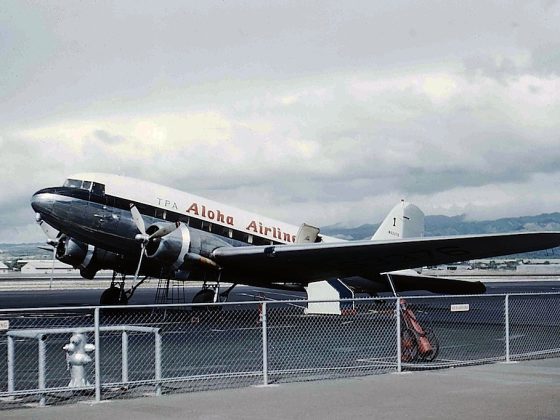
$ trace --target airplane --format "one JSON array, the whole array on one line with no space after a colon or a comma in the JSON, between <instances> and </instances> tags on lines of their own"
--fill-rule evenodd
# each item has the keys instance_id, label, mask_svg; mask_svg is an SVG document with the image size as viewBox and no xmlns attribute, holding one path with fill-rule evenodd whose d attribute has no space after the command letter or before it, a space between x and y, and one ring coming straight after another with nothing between
<instances>
[{"instance_id":1,"label":"airplane","mask_svg":"<svg viewBox=\"0 0 560 420\"><path fill-rule=\"evenodd\" d=\"M203 281L202 289L193 297L193 303L212 303L226 298L232 288L239 284L287 290L307 291L310 300L316 295L314 286L322 284L336 288L375 295L380 292L423 290L438 293L468 294L485 293L483 283L423 276L415 272L415 268L551 248L560 246L560 232L521 232L504 234L439 237L423 237L424 215L416 205L402 201L393 208L370 240L346 241L321 234L319 229L304 223L298 227L162 185L123 176L101 173L82 173L69 176L61 186L40 189L31 197L31 205L36 214L36 220L46 233L56 258L79 269L82 277L91 279L102 269L114 270L111 285L101 294L100 305L126 304L138 286L148 277L189 281ZM134 276L129 290L125 284L127 275ZM232 284L227 290L221 293L219 288L222 283Z\"/></svg>"}]
</instances>

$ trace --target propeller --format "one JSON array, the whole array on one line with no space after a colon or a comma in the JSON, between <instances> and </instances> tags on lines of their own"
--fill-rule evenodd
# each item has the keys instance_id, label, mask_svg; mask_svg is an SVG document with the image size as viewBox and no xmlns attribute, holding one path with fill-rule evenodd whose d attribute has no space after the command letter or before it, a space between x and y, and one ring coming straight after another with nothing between
<instances>
[{"instance_id":1,"label":"propeller","mask_svg":"<svg viewBox=\"0 0 560 420\"><path fill-rule=\"evenodd\" d=\"M47 237L47 243L51 247L40 247L38 248L50 251L52 248L52 261L51 274L49 284L49 289L51 289L53 281L57 247L59 243L60 239L60 232L55 229L42 220L39 213L37 213L36 218L37 222Z\"/></svg>"},{"instance_id":2,"label":"propeller","mask_svg":"<svg viewBox=\"0 0 560 420\"><path fill-rule=\"evenodd\" d=\"M147 233L144 221L141 214L134 203L130 203L130 207L132 218L137 228L140 233L135 236L135 239L141 243L141 252L138 265L134 277L132 287L136 283L141 266L147 244L151 241L155 239L161 238L175 231L180 225L179 221L173 224L167 224L150 234Z\"/></svg>"}]
</instances>

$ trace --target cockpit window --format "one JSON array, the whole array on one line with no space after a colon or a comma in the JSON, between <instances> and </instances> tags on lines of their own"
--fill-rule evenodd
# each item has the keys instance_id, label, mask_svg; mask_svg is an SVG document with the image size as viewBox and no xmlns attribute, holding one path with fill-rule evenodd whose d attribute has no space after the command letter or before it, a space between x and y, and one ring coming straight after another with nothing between
<instances>
[{"instance_id":1,"label":"cockpit window","mask_svg":"<svg viewBox=\"0 0 560 420\"><path fill-rule=\"evenodd\" d=\"M64 186L70 188L78 188L82 190L91 190L91 185L96 183L95 182L87 181L82 181L78 179L73 179L69 178L64 182ZM102 189L105 190L105 188Z\"/></svg>"},{"instance_id":2,"label":"cockpit window","mask_svg":"<svg viewBox=\"0 0 560 420\"><path fill-rule=\"evenodd\" d=\"M64 182L63 187L76 188L81 188L82 184L82 181L80 180L68 179Z\"/></svg>"},{"instance_id":3,"label":"cockpit window","mask_svg":"<svg viewBox=\"0 0 560 420\"><path fill-rule=\"evenodd\" d=\"M105 191L105 185L101 184L90 181L86 181L71 179L67 179L63 185L64 187L75 188L86 190L98 195L104 195Z\"/></svg>"}]
</instances>

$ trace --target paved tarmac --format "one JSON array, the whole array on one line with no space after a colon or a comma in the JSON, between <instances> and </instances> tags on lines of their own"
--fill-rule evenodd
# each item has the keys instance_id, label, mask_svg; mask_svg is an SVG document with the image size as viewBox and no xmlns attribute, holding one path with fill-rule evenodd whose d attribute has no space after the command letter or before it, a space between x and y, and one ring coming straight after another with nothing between
<instances>
[{"instance_id":1,"label":"paved tarmac","mask_svg":"<svg viewBox=\"0 0 560 420\"><path fill-rule=\"evenodd\" d=\"M265 419L269 420L290 418L307 419L344 419L363 418L396 419L450 419L454 418L491 419L559 419L560 413L560 358L506 364L497 364L422 372L377 375L359 378L285 384L278 386L233 389L94 403L82 403L41 408L27 408L3 411L0 415L3 419L101 419L117 418L121 420L134 419Z\"/></svg>"},{"instance_id":2,"label":"paved tarmac","mask_svg":"<svg viewBox=\"0 0 560 420\"><path fill-rule=\"evenodd\" d=\"M50 282L49 278L23 280L5 276L0 281L0 309L39 307L64 307L98 305L102 290L109 286L110 280L95 280L95 287L90 282L76 279L56 278L52 284L52 289L48 289ZM487 294L522 293L541 293L560 292L560 281L550 281L529 280L513 282L487 283ZM251 301L260 300L264 297L268 300L306 299L305 293L300 292L276 290L239 285L232 290L228 301ZM157 282L152 281L137 289L133 297L129 300L129 304L151 304L155 302ZM200 283L188 283L185 289L185 302L191 302L194 294L200 290ZM402 295L425 295L425 292L409 292Z\"/></svg>"}]
</instances>

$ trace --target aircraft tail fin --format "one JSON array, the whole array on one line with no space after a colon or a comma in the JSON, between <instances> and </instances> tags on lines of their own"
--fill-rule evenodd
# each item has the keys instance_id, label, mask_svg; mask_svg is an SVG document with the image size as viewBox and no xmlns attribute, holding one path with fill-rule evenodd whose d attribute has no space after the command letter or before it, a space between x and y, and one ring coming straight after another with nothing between
<instances>
[{"instance_id":1,"label":"aircraft tail fin","mask_svg":"<svg viewBox=\"0 0 560 420\"><path fill-rule=\"evenodd\" d=\"M402 201L395 206L381 224L371 239L374 240L385 240L409 238L422 237L424 234L424 214L416 205Z\"/></svg>"}]
</instances>

